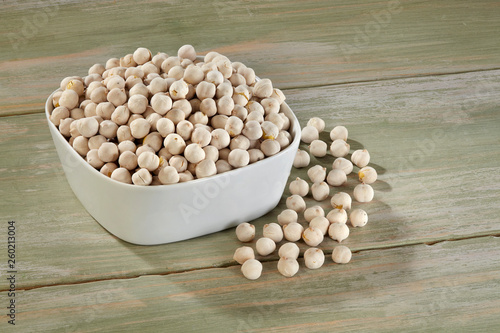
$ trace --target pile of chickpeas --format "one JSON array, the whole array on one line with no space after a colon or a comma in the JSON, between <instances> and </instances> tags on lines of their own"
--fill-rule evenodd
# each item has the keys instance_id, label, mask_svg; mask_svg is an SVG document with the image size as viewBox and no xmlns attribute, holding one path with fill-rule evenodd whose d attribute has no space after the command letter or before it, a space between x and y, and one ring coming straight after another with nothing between
<instances>
[{"instance_id":1,"label":"pile of chickpeas","mask_svg":"<svg viewBox=\"0 0 500 333\"><path fill-rule=\"evenodd\" d=\"M72 76L62 80L59 90L53 94L53 110L50 115L50 120L75 150L92 166L110 178L123 183L139 185L165 185L211 176L248 165L275 154L288 146L292 140L289 130L291 121L280 109L285 97L279 89L274 88L270 79L257 80L254 70L239 62L231 62L227 57L216 52L208 52L201 61L192 45L183 45L174 57L162 52L154 55L147 48L139 48L134 52L121 58L110 58L105 65L96 64L91 67L85 77Z\"/></svg>"},{"instance_id":2,"label":"pile of chickpeas","mask_svg":"<svg viewBox=\"0 0 500 333\"><path fill-rule=\"evenodd\" d=\"M308 169L307 174L310 182L298 177L290 182L289 187L290 196L286 200L287 209L283 210L277 217L277 222L264 225L261 237L255 241L255 226L245 222L237 226L236 233L238 240L244 243L253 242L258 255L264 257L273 253L279 245L278 255L280 258L277 265L278 271L286 277L293 277L299 270L299 261L300 249L296 242L302 241L309 247L303 254L305 266L309 269L318 269L325 263L325 254L319 247L326 237L330 237L333 241L340 243L350 235L350 227L364 227L368 221L368 214L361 208L352 209L352 197L341 189L347 182L347 176L353 172L355 166L359 168L358 175L359 183L353 189L354 199L360 204L372 201L375 193L371 185L377 180L377 171L368 165L370 161L370 153L365 149L356 150L351 154L350 159L346 158L350 151L350 146L347 142L348 130L343 126L336 126L330 132L330 154L335 158L329 171L322 165L314 165ZM309 167L311 160L310 155L320 158L327 155L328 144L319 139L319 134L325 130L325 123L322 119L315 117L309 120L306 127L302 129L301 140L308 145L308 151L299 149L295 157L294 164L295 169ZM241 270L244 276L252 281L261 277L263 265L256 257L252 246L242 246L235 250L233 259L242 265ZM353 252L345 245L337 245L333 247L331 258L334 263L345 264L350 262ZM308 207L304 199L309 194L319 204ZM326 200L331 208L326 215L323 207ZM330 197L332 188L340 188ZM303 216L299 221L299 214ZM283 240L287 241L280 245Z\"/></svg>"}]
</instances>

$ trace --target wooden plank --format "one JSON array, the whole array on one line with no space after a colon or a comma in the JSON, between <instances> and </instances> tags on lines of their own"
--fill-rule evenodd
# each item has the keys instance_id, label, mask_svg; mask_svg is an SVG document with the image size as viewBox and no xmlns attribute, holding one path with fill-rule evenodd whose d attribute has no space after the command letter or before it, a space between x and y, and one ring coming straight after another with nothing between
<instances>
[{"instance_id":1,"label":"wooden plank","mask_svg":"<svg viewBox=\"0 0 500 333\"><path fill-rule=\"evenodd\" d=\"M134 331L197 332L351 332L402 332L433 331L494 332L500 323L500 258L500 240L492 236L466 240L440 243L432 246L420 245L354 253L351 263L344 265L334 264L329 257L322 268L314 271L304 268L300 258L301 269L294 278L286 278L277 273L276 262L266 262L260 280L250 281L242 277L239 266L166 275L143 276L138 278L39 288L18 293L17 325L21 332L65 331L70 332Z\"/></svg>"},{"instance_id":2,"label":"wooden plank","mask_svg":"<svg viewBox=\"0 0 500 333\"><path fill-rule=\"evenodd\" d=\"M372 164L380 174L380 180L375 183L376 196L373 202L357 206L369 212L370 220L366 227L354 229L345 244L357 250L483 235L500 234L499 207L499 183L493 180L499 169L498 143L500 139L498 110L500 71L491 72L408 79L287 91L288 101L303 125L310 116L324 117L328 130L339 123L349 127L351 148L365 147L372 153ZM16 220L18 227L18 256L21 276L19 288L172 272L201 268L226 266L232 263L232 253L240 244L235 238L233 229L185 242L149 247L136 246L120 241L109 234L90 217L72 193L65 179L44 119L41 114L0 118L0 183L0 221ZM264 223L274 222L278 213L285 208L286 191L279 206L269 214L254 221L260 236ZM353 174L344 190L350 193L357 182ZM305 169L292 171L290 180L298 176L307 178ZM331 156L314 162L330 167ZM325 241L324 246L328 252L334 241ZM0 290L5 290L8 282L1 280ZM0 247L5 248L5 238L0 238ZM308 198L308 205L317 204ZM476 91L473 86L484 88Z\"/></svg>"},{"instance_id":3,"label":"wooden plank","mask_svg":"<svg viewBox=\"0 0 500 333\"><path fill-rule=\"evenodd\" d=\"M137 46L145 46L154 51L176 52L178 47L187 43L193 44L201 53L216 50L254 67L259 75L271 78L279 88L299 87L383 79L398 77L460 72L498 68L500 61L498 2L491 0L475 1L473 6L467 0L417 1L342 0L338 1L273 1L221 0L201 3L176 0L136 2L128 0L102 2L74 1L64 4L60 2L18 1L3 1L0 5L0 20L2 24L0 44L0 115L41 112L46 98L64 77L72 75L84 75L92 64L133 52Z\"/></svg>"}]
</instances>

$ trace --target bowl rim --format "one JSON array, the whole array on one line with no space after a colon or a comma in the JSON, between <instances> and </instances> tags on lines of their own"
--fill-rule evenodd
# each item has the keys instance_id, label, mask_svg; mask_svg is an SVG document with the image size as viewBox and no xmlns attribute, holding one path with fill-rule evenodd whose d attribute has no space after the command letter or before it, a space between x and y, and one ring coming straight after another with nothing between
<instances>
[{"instance_id":1,"label":"bowl rim","mask_svg":"<svg viewBox=\"0 0 500 333\"><path fill-rule=\"evenodd\" d=\"M58 88L50 94L45 103L45 115L52 132L56 132L58 136L70 150L72 157L76 157L79 161L83 162L84 167L92 173L97 174L104 182L108 182L112 186L124 186L124 189L130 189L133 191L161 191L167 188L174 190L182 188L213 181L235 175L251 168L257 168L263 164L272 162L288 152L301 137L301 133L300 124L296 116L293 111L285 101L282 102L289 110L292 117L290 126L295 134L289 146L274 155L270 156L241 168L233 169L223 173L199 179L195 179L183 182L172 184L163 184L151 186L140 186L132 184L123 183L112 179L93 167L78 153L74 149L58 129L50 120L50 113L54 108L52 101L53 95L62 89Z\"/></svg>"}]
</instances>

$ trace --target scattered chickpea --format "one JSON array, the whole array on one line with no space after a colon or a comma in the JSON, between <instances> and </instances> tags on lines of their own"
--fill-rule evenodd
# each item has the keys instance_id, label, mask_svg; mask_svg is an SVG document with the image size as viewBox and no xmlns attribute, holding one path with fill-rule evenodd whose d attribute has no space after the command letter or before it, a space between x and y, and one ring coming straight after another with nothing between
<instances>
[{"instance_id":1,"label":"scattered chickpea","mask_svg":"<svg viewBox=\"0 0 500 333\"><path fill-rule=\"evenodd\" d=\"M354 198L359 202L363 203L372 201L374 196L374 191L372 187L370 185L366 184L358 184L354 189L353 194Z\"/></svg>"},{"instance_id":2,"label":"scattered chickpea","mask_svg":"<svg viewBox=\"0 0 500 333\"><path fill-rule=\"evenodd\" d=\"M336 263L342 264L346 264L349 263L352 257L352 253L350 249L345 246L341 245L335 247L332 252L332 260Z\"/></svg>"},{"instance_id":3,"label":"scattered chickpea","mask_svg":"<svg viewBox=\"0 0 500 333\"><path fill-rule=\"evenodd\" d=\"M248 242L252 241L255 237L255 226L246 222L239 224L236 228L236 235L238 239L242 242Z\"/></svg>"},{"instance_id":4,"label":"scattered chickpea","mask_svg":"<svg viewBox=\"0 0 500 333\"><path fill-rule=\"evenodd\" d=\"M377 173L375 169L371 167L367 166L360 169L358 173L359 181L365 184L370 184L374 183L377 179Z\"/></svg>"},{"instance_id":5,"label":"scattered chickpea","mask_svg":"<svg viewBox=\"0 0 500 333\"><path fill-rule=\"evenodd\" d=\"M349 216L349 219L353 227L362 227L366 225L368 221L368 215L365 210L359 209L355 209L353 210L352 210Z\"/></svg>"},{"instance_id":6,"label":"scattered chickpea","mask_svg":"<svg viewBox=\"0 0 500 333\"><path fill-rule=\"evenodd\" d=\"M355 151L354 151L351 156L351 160L354 164L360 168L367 166L370 161L370 156L369 152L365 149L360 149Z\"/></svg>"},{"instance_id":7,"label":"scattered chickpea","mask_svg":"<svg viewBox=\"0 0 500 333\"><path fill-rule=\"evenodd\" d=\"M109 162L113 162L117 160L119 155L119 153L117 145L111 142L103 142L98 149L98 156L100 160L106 163Z\"/></svg>"},{"instance_id":8,"label":"scattered chickpea","mask_svg":"<svg viewBox=\"0 0 500 333\"><path fill-rule=\"evenodd\" d=\"M325 259L325 256L322 250L317 248L312 247L305 251L304 255L304 259L306 267L310 269L317 269L321 267L324 263Z\"/></svg>"},{"instance_id":9,"label":"scattered chickpea","mask_svg":"<svg viewBox=\"0 0 500 333\"><path fill-rule=\"evenodd\" d=\"M353 171L353 166L352 162L348 160L343 157L337 157L332 164L332 168L335 169L339 169L343 171L344 171L345 174L348 175Z\"/></svg>"},{"instance_id":10,"label":"scattered chickpea","mask_svg":"<svg viewBox=\"0 0 500 333\"><path fill-rule=\"evenodd\" d=\"M343 209L347 210L351 209L352 199L350 195L348 193L344 192L337 192L332 196L331 201L330 201L333 208Z\"/></svg>"},{"instance_id":11,"label":"scattered chickpea","mask_svg":"<svg viewBox=\"0 0 500 333\"><path fill-rule=\"evenodd\" d=\"M234 254L232 258L240 264L244 264L247 260L254 259L255 259L255 256L254 251L251 247L247 246L243 246L236 249Z\"/></svg>"},{"instance_id":12,"label":"scattered chickpea","mask_svg":"<svg viewBox=\"0 0 500 333\"><path fill-rule=\"evenodd\" d=\"M329 220L325 217L321 216L318 216L314 218L309 222L309 227L312 227L320 230L323 234L324 235L326 235L327 232L330 225L330 224Z\"/></svg>"},{"instance_id":13,"label":"scattered chickpea","mask_svg":"<svg viewBox=\"0 0 500 333\"><path fill-rule=\"evenodd\" d=\"M340 169L332 169L328 174L327 178L327 182L329 185L337 187L342 185L346 183L347 181L347 177L344 171Z\"/></svg>"},{"instance_id":14,"label":"scattered chickpea","mask_svg":"<svg viewBox=\"0 0 500 333\"><path fill-rule=\"evenodd\" d=\"M324 141L317 139L311 142L309 146L309 151L313 156L318 157L324 157L327 153L327 145Z\"/></svg>"},{"instance_id":15,"label":"scattered chickpea","mask_svg":"<svg viewBox=\"0 0 500 333\"><path fill-rule=\"evenodd\" d=\"M278 262L277 266L278 270L283 276L288 277L292 277L297 273L299 269L299 265L297 260L292 258L281 257Z\"/></svg>"},{"instance_id":16,"label":"scattered chickpea","mask_svg":"<svg viewBox=\"0 0 500 333\"><path fill-rule=\"evenodd\" d=\"M312 126L316 128L319 134L320 133L325 129L325 121L318 117L314 117L308 120L310 121L307 122L307 126Z\"/></svg>"},{"instance_id":17,"label":"scattered chickpea","mask_svg":"<svg viewBox=\"0 0 500 333\"><path fill-rule=\"evenodd\" d=\"M298 177L295 180L290 183L289 188L290 193L293 195L295 194L300 196L303 197L307 195L309 191L309 184L304 180Z\"/></svg>"},{"instance_id":18,"label":"scattered chickpea","mask_svg":"<svg viewBox=\"0 0 500 333\"><path fill-rule=\"evenodd\" d=\"M309 222L316 217L320 216L324 217L325 215L325 213L322 207L318 205L316 205L306 209L304 212L304 217L307 222Z\"/></svg>"},{"instance_id":19,"label":"scattered chickpea","mask_svg":"<svg viewBox=\"0 0 500 333\"><path fill-rule=\"evenodd\" d=\"M282 257L288 258L297 259L300 253L300 249L299 248L295 243L291 242L284 243L286 244L281 245L278 251L278 254L280 258L284 258Z\"/></svg>"},{"instance_id":20,"label":"scattered chickpea","mask_svg":"<svg viewBox=\"0 0 500 333\"><path fill-rule=\"evenodd\" d=\"M268 223L270 224L265 224L263 228L263 236L271 239L276 243L280 242L283 238L283 231L280 225L276 223Z\"/></svg>"},{"instance_id":21,"label":"scattered chickpea","mask_svg":"<svg viewBox=\"0 0 500 333\"><path fill-rule=\"evenodd\" d=\"M331 223L341 223L345 224L347 221L347 213L345 209L341 208L334 208L328 213L326 217L329 221Z\"/></svg>"},{"instance_id":22,"label":"scattered chickpea","mask_svg":"<svg viewBox=\"0 0 500 333\"><path fill-rule=\"evenodd\" d=\"M290 242L294 242L298 241L302 238L302 234L304 230L303 226L300 224L296 222L291 222L287 224L284 224L282 228L283 230L284 238Z\"/></svg>"},{"instance_id":23,"label":"scattered chickpea","mask_svg":"<svg viewBox=\"0 0 500 333\"><path fill-rule=\"evenodd\" d=\"M320 229L313 227L308 227L308 228L304 230L302 234L302 238L307 245L310 246L314 247L319 245L323 240L324 239L324 235Z\"/></svg>"},{"instance_id":24,"label":"scattered chickpea","mask_svg":"<svg viewBox=\"0 0 500 333\"><path fill-rule=\"evenodd\" d=\"M348 135L348 131L346 127L342 126L337 126L333 128L330 133L330 139L333 141L340 139L339 140L347 141Z\"/></svg>"},{"instance_id":25,"label":"scattered chickpea","mask_svg":"<svg viewBox=\"0 0 500 333\"><path fill-rule=\"evenodd\" d=\"M278 223L283 226L290 223L295 222L297 222L298 218L298 215L296 211L291 209L284 209L277 217Z\"/></svg>"},{"instance_id":26,"label":"scattered chickpea","mask_svg":"<svg viewBox=\"0 0 500 333\"><path fill-rule=\"evenodd\" d=\"M340 243L344 240L349 236L349 229L345 223L340 223L336 222L331 224L328 230L329 237L336 241Z\"/></svg>"},{"instance_id":27,"label":"scattered chickpea","mask_svg":"<svg viewBox=\"0 0 500 333\"><path fill-rule=\"evenodd\" d=\"M316 127L310 125L305 127L302 130L301 136L301 140L305 143L309 144L315 140L318 140L319 138L319 133Z\"/></svg>"},{"instance_id":28,"label":"scattered chickpea","mask_svg":"<svg viewBox=\"0 0 500 333\"><path fill-rule=\"evenodd\" d=\"M314 199L314 200L318 201L322 201L326 199L329 196L330 192L330 188L326 182L317 182L319 183L314 183L311 187L311 192Z\"/></svg>"},{"instance_id":29,"label":"scattered chickpea","mask_svg":"<svg viewBox=\"0 0 500 333\"><path fill-rule=\"evenodd\" d=\"M341 139L337 139L332 142L332 143L330 147L330 151L333 156L336 157L342 157L346 156L349 152L350 148L350 146L348 143Z\"/></svg>"},{"instance_id":30,"label":"scattered chickpea","mask_svg":"<svg viewBox=\"0 0 500 333\"><path fill-rule=\"evenodd\" d=\"M262 256L266 256L272 253L276 248L276 243L271 239L266 237L262 237L257 240L256 245L256 250L258 254Z\"/></svg>"},{"instance_id":31,"label":"scattered chickpea","mask_svg":"<svg viewBox=\"0 0 500 333\"><path fill-rule=\"evenodd\" d=\"M301 196L297 195L292 195L286 199L286 204L287 208L291 209L298 213L302 213L306 208L306 204L304 200Z\"/></svg>"},{"instance_id":32,"label":"scattered chickpea","mask_svg":"<svg viewBox=\"0 0 500 333\"><path fill-rule=\"evenodd\" d=\"M294 159L293 166L296 168L301 168L306 167L308 166L310 162L310 158L309 154L305 151L300 149L298 149Z\"/></svg>"},{"instance_id":33,"label":"scattered chickpea","mask_svg":"<svg viewBox=\"0 0 500 333\"><path fill-rule=\"evenodd\" d=\"M313 183L319 183L324 181L326 177L326 168L320 165L315 165L308 170L307 173L308 176Z\"/></svg>"},{"instance_id":34,"label":"scattered chickpea","mask_svg":"<svg viewBox=\"0 0 500 333\"><path fill-rule=\"evenodd\" d=\"M246 261L242 265L241 269L242 273L246 278L250 280L254 280L258 279L261 275L262 271L262 265L258 260L254 259L250 259Z\"/></svg>"}]
</instances>

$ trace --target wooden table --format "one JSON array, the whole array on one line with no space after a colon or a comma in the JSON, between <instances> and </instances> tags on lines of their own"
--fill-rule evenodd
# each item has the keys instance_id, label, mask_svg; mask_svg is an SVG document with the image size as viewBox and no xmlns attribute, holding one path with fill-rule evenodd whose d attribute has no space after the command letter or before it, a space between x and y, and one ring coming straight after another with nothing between
<instances>
[{"instance_id":1,"label":"wooden table","mask_svg":"<svg viewBox=\"0 0 500 333\"><path fill-rule=\"evenodd\" d=\"M88 1L48 2L7 0L0 3L1 36L0 43L0 166L1 332L338 332L427 331L495 332L500 324L500 101L500 3L494 0L380 1L345 0L331 1L153 1ZM172 53L188 42L203 54L213 49L254 68L259 76L270 78L284 93L303 126L312 115L324 118L329 129L338 124L347 125L352 149L367 148L379 173L374 201L360 206L371 216L367 227L353 229L345 243L354 253L349 265L333 264L329 255L336 242L326 240L322 245L328 258L321 270L308 270L302 265L296 277L286 279L277 272L277 254L263 258L265 272L258 281L245 280L231 254L239 245L232 229L183 242L156 246L134 246L113 237L95 222L74 196L64 176L43 113L45 99L67 75L84 75L92 64L132 52L139 46ZM8 323L9 289L7 257L8 221L16 221L15 328ZM263 225L273 221L285 205L286 191L279 205L269 214L253 221L260 236ZM293 170L290 179L305 175L305 170ZM328 165L332 159L326 158L311 162ZM346 191L357 181L351 174Z\"/></svg>"}]
</instances>

